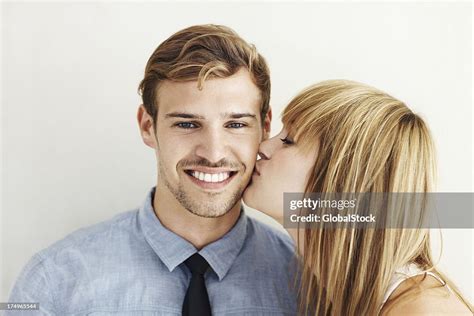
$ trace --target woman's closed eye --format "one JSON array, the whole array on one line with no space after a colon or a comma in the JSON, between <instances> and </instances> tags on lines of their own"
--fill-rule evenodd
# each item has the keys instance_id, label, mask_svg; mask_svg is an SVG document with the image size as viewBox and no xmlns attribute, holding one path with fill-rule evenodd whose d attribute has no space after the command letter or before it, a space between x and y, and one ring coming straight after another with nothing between
<instances>
[{"instance_id":1,"label":"woman's closed eye","mask_svg":"<svg viewBox=\"0 0 474 316\"><path fill-rule=\"evenodd\" d=\"M292 140L287 136L284 138L280 138L280 140L284 143L282 144L289 145L294 144L294 141Z\"/></svg>"}]
</instances>

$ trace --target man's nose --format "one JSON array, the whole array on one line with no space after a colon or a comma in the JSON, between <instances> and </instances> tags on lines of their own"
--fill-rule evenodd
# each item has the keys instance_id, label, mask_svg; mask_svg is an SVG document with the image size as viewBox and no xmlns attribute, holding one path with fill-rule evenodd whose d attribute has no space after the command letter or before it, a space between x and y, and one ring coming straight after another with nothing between
<instances>
[{"instance_id":1,"label":"man's nose","mask_svg":"<svg viewBox=\"0 0 474 316\"><path fill-rule=\"evenodd\" d=\"M208 129L202 136L199 140L199 144L196 148L195 154L200 157L207 159L210 163L216 163L226 157L228 146L228 142L223 134L213 129Z\"/></svg>"}]
</instances>

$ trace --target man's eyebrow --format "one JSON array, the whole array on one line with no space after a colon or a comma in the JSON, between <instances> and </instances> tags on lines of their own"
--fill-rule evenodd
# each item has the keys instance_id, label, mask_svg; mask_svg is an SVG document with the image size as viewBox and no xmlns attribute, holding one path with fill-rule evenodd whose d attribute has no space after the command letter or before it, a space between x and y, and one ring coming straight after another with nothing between
<instances>
[{"instance_id":1,"label":"man's eyebrow","mask_svg":"<svg viewBox=\"0 0 474 316\"><path fill-rule=\"evenodd\" d=\"M256 115L251 113L246 112L242 113L231 112L229 113L223 113L221 116L224 118L229 118L236 119L249 117L250 118L257 119Z\"/></svg>"},{"instance_id":2,"label":"man's eyebrow","mask_svg":"<svg viewBox=\"0 0 474 316\"><path fill-rule=\"evenodd\" d=\"M172 113L167 113L165 116L165 118L177 118L194 119L204 119L204 117L203 116L191 113L181 112L170 112Z\"/></svg>"}]
</instances>

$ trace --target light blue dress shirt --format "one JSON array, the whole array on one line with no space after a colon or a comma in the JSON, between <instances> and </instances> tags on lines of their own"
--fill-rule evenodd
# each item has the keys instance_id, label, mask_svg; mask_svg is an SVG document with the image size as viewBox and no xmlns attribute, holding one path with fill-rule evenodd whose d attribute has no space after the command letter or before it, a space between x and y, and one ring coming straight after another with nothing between
<instances>
[{"instance_id":1,"label":"light blue dress shirt","mask_svg":"<svg viewBox=\"0 0 474 316\"><path fill-rule=\"evenodd\" d=\"M140 208L120 214L109 220L77 231L34 255L21 272L11 292L9 302L39 302L40 309L36 311L7 311L8 315L181 315L182 305L191 275L183 261L198 251L192 244L164 227L156 216L153 209L154 187ZM198 252L209 262L211 269L205 275L213 315L296 315L296 292L294 288L294 273L295 267L294 246L288 236L248 216L242 211L238 221L230 231L220 239L203 248Z\"/></svg>"}]
</instances>

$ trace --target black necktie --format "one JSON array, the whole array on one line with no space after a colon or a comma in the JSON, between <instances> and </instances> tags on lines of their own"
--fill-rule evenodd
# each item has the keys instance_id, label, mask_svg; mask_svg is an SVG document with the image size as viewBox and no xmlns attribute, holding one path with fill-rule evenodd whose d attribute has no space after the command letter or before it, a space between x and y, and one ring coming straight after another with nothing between
<instances>
[{"instance_id":1,"label":"black necktie","mask_svg":"<svg viewBox=\"0 0 474 316\"><path fill-rule=\"evenodd\" d=\"M196 253L185 261L186 266L188 267L192 274L191 278L185 297L182 310L182 316L211 316L211 308L204 278L204 274L209 266L208 262L203 257L197 253Z\"/></svg>"}]
</instances>

